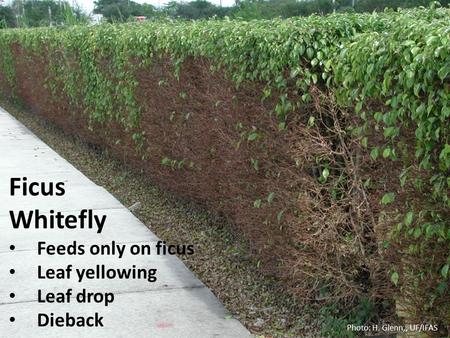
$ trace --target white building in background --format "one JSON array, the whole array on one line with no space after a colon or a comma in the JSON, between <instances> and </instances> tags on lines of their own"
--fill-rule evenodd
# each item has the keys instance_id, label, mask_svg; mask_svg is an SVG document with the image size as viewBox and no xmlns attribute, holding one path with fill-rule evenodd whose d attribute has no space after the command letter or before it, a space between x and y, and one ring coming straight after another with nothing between
<instances>
[{"instance_id":1,"label":"white building in background","mask_svg":"<svg viewBox=\"0 0 450 338\"><path fill-rule=\"evenodd\" d=\"M101 23L103 20L103 15L101 14L91 14L90 16L91 20L91 24L94 25Z\"/></svg>"}]
</instances>

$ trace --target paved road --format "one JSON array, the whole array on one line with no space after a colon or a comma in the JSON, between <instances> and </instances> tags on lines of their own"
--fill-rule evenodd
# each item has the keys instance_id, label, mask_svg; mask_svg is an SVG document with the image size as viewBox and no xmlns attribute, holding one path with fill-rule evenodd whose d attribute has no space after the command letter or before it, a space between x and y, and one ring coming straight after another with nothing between
<instances>
[{"instance_id":1,"label":"paved road","mask_svg":"<svg viewBox=\"0 0 450 338\"><path fill-rule=\"evenodd\" d=\"M105 189L96 185L60 156L0 107L0 337L44 337L170 337L177 338L228 337L232 338L251 337L250 333L236 320L231 318L212 292L193 275L177 257L168 255L155 255L157 237ZM49 219L52 211L62 212L61 217L80 215L81 209L92 209L97 216L106 215L106 222L101 233L95 228L35 229L13 228L10 211L16 216L20 209L27 213L37 209ZM27 182L64 182L65 194L61 196L24 196L20 193L10 196L10 181L12 177L20 178L27 177ZM157 269L155 282L149 282L147 278L125 279L88 279L78 282L76 272L91 268L97 269L97 265L110 269L126 269L147 271ZM65 316L66 312L73 317L88 317L103 316L103 327L62 327L38 326L38 313L43 318ZM85 245L85 255L51 255L44 251L38 253L38 242L46 242L42 246L64 244L66 248L72 243ZM83 299L74 297L84 289L103 295L113 293L114 301L105 307L104 299L96 298L100 302L83 303ZM125 253L120 259L116 252L101 256L91 254L88 249L93 245L103 245L107 248L112 248L113 240L116 245L125 245ZM151 255L133 255L127 250L151 244ZM51 275L51 269L59 273L59 279ZM68 279L68 268L71 264L72 268ZM72 293L69 299L66 295L69 289ZM14 269L15 273L11 274L9 269ZM11 250L10 245L14 245L15 249ZM11 298L10 293L14 293L15 297ZM60 295L52 299L52 295Z\"/></svg>"}]
</instances>

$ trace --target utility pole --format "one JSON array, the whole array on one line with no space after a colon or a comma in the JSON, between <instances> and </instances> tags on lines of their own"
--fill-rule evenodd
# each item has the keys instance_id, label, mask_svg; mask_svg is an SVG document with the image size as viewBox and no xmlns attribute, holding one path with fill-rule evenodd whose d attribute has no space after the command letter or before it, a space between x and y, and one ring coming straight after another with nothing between
<instances>
[{"instance_id":1,"label":"utility pole","mask_svg":"<svg viewBox=\"0 0 450 338\"><path fill-rule=\"evenodd\" d=\"M25 9L22 0L12 1L12 8L13 8L16 15L17 26L20 27L24 26L23 25L24 20L25 16Z\"/></svg>"}]
</instances>

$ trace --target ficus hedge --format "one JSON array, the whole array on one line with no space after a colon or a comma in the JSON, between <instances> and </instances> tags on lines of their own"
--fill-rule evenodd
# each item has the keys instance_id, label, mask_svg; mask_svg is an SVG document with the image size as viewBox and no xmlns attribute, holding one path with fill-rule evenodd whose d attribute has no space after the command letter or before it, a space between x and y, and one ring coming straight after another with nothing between
<instances>
[{"instance_id":1,"label":"ficus hedge","mask_svg":"<svg viewBox=\"0 0 450 338\"><path fill-rule=\"evenodd\" d=\"M175 67L175 76L187 58L205 58L211 61L211 73L222 69L238 88L249 82L262 83L261 101L277 95L275 109L269 113L277 116L279 133L285 132L289 117L298 113L300 107L311 100L310 87L315 86L332 94L340 107L352 111L359 116L362 124L348 127L348 132L360 141L374 161L390 160L401 164L402 170L398 179L402 188L411 186L422 197L420 204L413 200L402 200L402 207L394 210L390 207L396 199L396 191L386 191L379 203L387 212L380 212L380 221L392 225L382 237L384 249L393 244L400 255L431 255L429 269L435 269L435 261L439 262L438 278L433 289L427 290L427 302L432 306L435 297L448 297L448 286L450 257L435 257L436 247L449 249L450 237L449 215L450 159L449 131L450 43L450 9L434 7L427 9L403 10L369 14L341 14L300 18L248 21L229 20L185 21L160 21L135 24L105 24L94 26L0 30L0 76L6 80L13 96L16 81L13 51L16 46L36 55L46 55L50 72L45 84L57 100L62 91L73 104L83 108L91 123L108 124L114 120L132 133L138 150L145 141L145 133L140 131L141 109L136 99L137 72L151 66L155 57L169 56ZM436 271L428 271L426 266L404 265L399 259L388 272L394 286L412 285L429 276L436 276ZM406 133L414 134L415 144L403 144L398 137ZM330 171L325 167L320 178L326 181ZM247 136L249 141L258 142L258 133ZM374 137L382 137L382 144L371 142Z\"/></svg>"}]
</instances>

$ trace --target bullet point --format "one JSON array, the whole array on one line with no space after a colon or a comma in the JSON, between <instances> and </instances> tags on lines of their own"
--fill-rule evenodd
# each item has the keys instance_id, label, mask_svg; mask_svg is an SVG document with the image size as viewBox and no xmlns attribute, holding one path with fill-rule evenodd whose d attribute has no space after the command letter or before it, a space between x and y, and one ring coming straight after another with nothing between
<instances>
[{"instance_id":1,"label":"bullet point","mask_svg":"<svg viewBox=\"0 0 450 338\"><path fill-rule=\"evenodd\" d=\"M14 244L13 246L12 244L10 247L10 250L14 250L15 248Z\"/></svg>"},{"instance_id":2,"label":"bullet point","mask_svg":"<svg viewBox=\"0 0 450 338\"><path fill-rule=\"evenodd\" d=\"M14 317L10 317L10 322L14 322L15 320L15 318Z\"/></svg>"},{"instance_id":3,"label":"bullet point","mask_svg":"<svg viewBox=\"0 0 450 338\"><path fill-rule=\"evenodd\" d=\"M10 298L15 298L15 294L14 293L10 293Z\"/></svg>"},{"instance_id":4,"label":"bullet point","mask_svg":"<svg viewBox=\"0 0 450 338\"><path fill-rule=\"evenodd\" d=\"M15 272L15 270L14 269L10 269L10 274L14 274Z\"/></svg>"}]
</instances>

